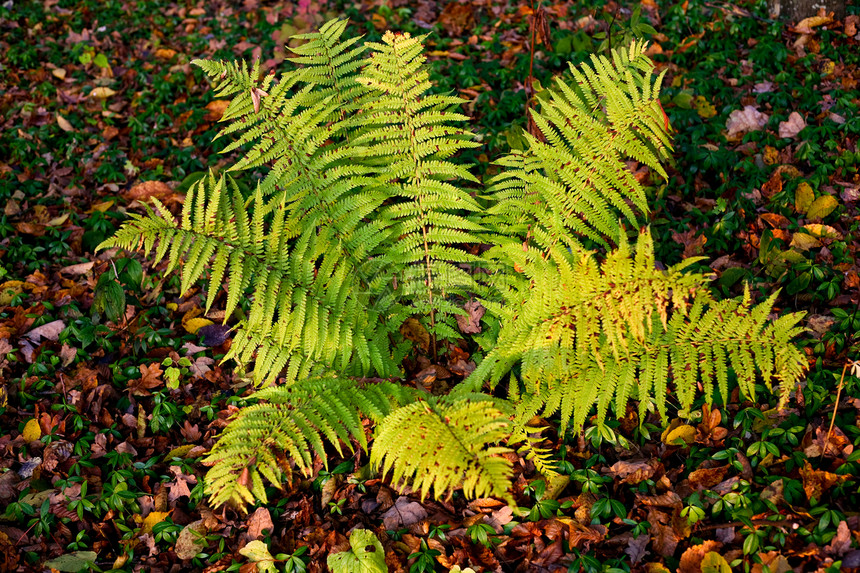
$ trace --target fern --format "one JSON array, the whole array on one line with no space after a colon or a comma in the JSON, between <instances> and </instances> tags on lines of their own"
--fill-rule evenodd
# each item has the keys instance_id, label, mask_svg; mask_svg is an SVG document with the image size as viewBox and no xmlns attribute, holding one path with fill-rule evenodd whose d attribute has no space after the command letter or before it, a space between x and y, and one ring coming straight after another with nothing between
<instances>
[{"instance_id":1,"label":"fern","mask_svg":"<svg viewBox=\"0 0 860 573\"><path fill-rule=\"evenodd\" d=\"M383 476L391 472L393 483L407 483L420 492L422 499L433 489L437 497L461 486L466 495L472 498L494 496L513 501L507 491L512 470L510 462L500 455L510 450L494 445L508 436L509 416L504 405L482 394L465 395L455 401L450 398L429 399L411 404L394 411L382 421L376 435L371 455L371 462L381 467Z\"/></svg>"},{"instance_id":2,"label":"fern","mask_svg":"<svg viewBox=\"0 0 860 573\"><path fill-rule=\"evenodd\" d=\"M368 165L376 171L379 183L392 199L379 215L399 238L386 255L392 267L388 274L399 275L404 297L417 303L413 311L430 315L432 330L447 338L454 338L458 335L449 323L436 325L436 311L451 314L459 311L448 299L449 295L474 291L476 283L454 263L473 263L477 260L461 249L451 247L456 244L479 243L482 227L463 216L462 212L477 212L481 208L466 190L454 184L458 181L478 181L466 168L447 159L464 149L476 147L473 134L455 126L469 118L451 110L463 102L459 98L428 93L431 87L428 72L424 63L422 38L388 32L381 42L368 44L373 51L369 63L356 81L368 88L371 97L358 117L362 126L353 143L361 147Z\"/></svg>"},{"instance_id":3,"label":"fern","mask_svg":"<svg viewBox=\"0 0 860 573\"><path fill-rule=\"evenodd\" d=\"M716 301L707 287L707 276L690 271L692 258L665 271L657 269L650 231L641 229L634 246L628 238L649 209L645 192L625 164L635 159L665 177L660 163L671 149L667 123L658 99L660 83L641 43L597 57L556 82L532 117L543 138L527 136L527 149L504 156L484 195L487 209L473 197L479 182L456 156L478 145L458 109L461 99L432 92L420 37L386 33L380 43L361 44L359 38L342 39L347 22L335 19L302 39L291 61L298 66L280 76L260 76L259 64L197 61L221 97L231 97L220 135L235 137L227 151L242 151L227 175L205 177L188 192L178 221L158 200L125 223L102 247L138 248L155 263L167 259L166 273L179 269L183 294L206 276L205 309L221 303L229 320L247 295L247 315L238 318L228 359L253 364L258 385L281 381L250 396L256 403L237 412L208 457L207 491L215 505L266 501L265 482L281 487L297 471L310 476L317 457L327 461L329 452L369 451L371 463L394 482L440 498L461 487L468 496L496 495L514 503L508 492L512 444L544 474L552 473L552 452L541 444L533 417L559 421L562 430L580 431L595 412L597 425L636 399L642 417L653 407L665 419L670 385L681 409L691 406L700 383L709 401L718 394L726 401L732 379L751 398L758 380L777 383L781 406L803 373L805 358L790 340L799 333L797 313L769 321L775 296L755 306L750 299ZM408 318L428 319L433 339L460 339L454 320L460 301L477 296L502 327L476 370L447 396L426 396L398 383L400 363L410 347L398 330ZM266 173L253 192L243 195L231 176L253 169ZM507 381L507 400L478 393ZM475 281L471 269L486 269L485 280Z\"/></svg>"},{"instance_id":4,"label":"fern","mask_svg":"<svg viewBox=\"0 0 860 573\"><path fill-rule=\"evenodd\" d=\"M531 115L547 142L526 134L528 149L523 153L514 153L498 162L507 169L491 182L490 193L496 205L490 208L491 219L505 237L530 235L543 249L559 243L572 247L579 245L583 237L601 245L621 242L619 217L638 228L638 213L648 213L646 194L625 164L626 158L633 158L652 168L656 173L666 176L659 160L666 157L670 144L658 97L662 74L652 81L653 65L645 55L645 43L632 43L628 50L615 50L611 59L593 54L590 66L572 67L573 84L559 78L538 112L533 110Z\"/></svg>"},{"instance_id":5,"label":"fern","mask_svg":"<svg viewBox=\"0 0 860 573\"><path fill-rule=\"evenodd\" d=\"M279 488L284 480L292 477L291 461L304 475L311 475L314 453L326 461L325 442L331 444L339 454L352 449L354 444L364 450L368 447L360 415L379 421L386 420L394 409L415 399L414 393L406 388L389 383L375 384L362 384L353 380L330 376L300 382L288 387L270 387L250 396L262 402L244 408L234 417L205 461L212 466L206 477L207 490L214 504L221 505L228 502L240 507L245 503L253 503L254 498L266 501L264 479Z\"/></svg>"},{"instance_id":6,"label":"fern","mask_svg":"<svg viewBox=\"0 0 860 573\"><path fill-rule=\"evenodd\" d=\"M802 373L803 355L789 341L799 333L797 313L767 324L774 298L752 307L749 298L716 302L705 287L707 276L683 271L695 260L691 258L667 271L656 270L650 233L641 234L634 257L625 242L600 265L592 252L554 249L546 260L537 249L526 250L508 245L499 248L500 256L513 260L526 276L509 281L504 293L504 303L485 302L489 309L500 316L503 325L495 348L457 391L474 391L487 379L493 387L515 364L520 364L524 391L511 397L519 406L521 419L559 414L562 429L581 430L593 407L597 406L598 424L602 424L611 404L621 417L631 396L638 399L641 418L653 399L659 413L666 418L667 380L672 379L680 406L685 410L693 404L698 382L702 382L709 400L713 398L714 379L724 401L728 400L728 377L731 370L745 395L754 398L757 371L768 385L774 376L779 380L780 396L783 403Z\"/></svg>"}]
</instances>

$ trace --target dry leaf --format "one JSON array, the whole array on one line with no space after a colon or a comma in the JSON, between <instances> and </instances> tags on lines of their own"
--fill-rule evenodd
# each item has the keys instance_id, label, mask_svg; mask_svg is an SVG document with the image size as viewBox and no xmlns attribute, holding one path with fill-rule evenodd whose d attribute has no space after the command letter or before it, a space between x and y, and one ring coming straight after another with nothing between
<instances>
[{"instance_id":1,"label":"dry leaf","mask_svg":"<svg viewBox=\"0 0 860 573\"><path fill-rule=\"evenodd\" d=\"M28 443L30 442L37 441L42 437L41 428L39 422L35 419L30 419L25 425L22 434L24 441Z\"/></svg>"},{"instance_id":2,"label":"dry leaf","mask_svg":"<svg viewBox=\"0 0 860 573\"><path fill-rule=\"evenodd\" d=\"M615 462L608 470L610 476L619 480L624 483L637 484L652 477L657 469L654 466L643 460L637 461L622 461Z\"/></svg>"},{"instance_id":3,"label":"dry leaf","mask_svg":"<svg viewBox=\"0 0 860 573\"><path fill-rule=\"evenodd\" d=\"M270 513L265 507L260 507L255 510L253 514L251 514L247 521L248 525L248 534L251 539L261 539L264 535L264 531L268 530L270 534L273 532L274 528Z\"/></svg>"},{"instance_id":4,"label":"dry leaf","mask_svg":"<svg viewBox=\"0 0 860 573\"><path fill-rule=\"evenodd\" d=\"M57 112L56 117L57 123L62 130L66 132L73 132L74 128L70 122L64 117Z\"/></svg>"},{"instance_id":5,"label":"dry leaf","mask_svg":"<svg viewBox=\"0 0 860 573\"><path fill-rule=\"evenodd\" d=\"M832 555L839 557L845 554L850 549L852 540L851 533L845 520L839 522L837 529L837 533L829 545L825 547L825 551Z\"/></svg>"},{"instance_id":6,"label":"dry leaf","mask_svg":"<svg viewBox=\"0 0 860 573\"><path fill-rule=\"evenodd\" d=\"M401 496L396 501L393 507L383 514L383 520L386 530L396 530L402 527L407 527L420 521L427 518L427 512L420 503L410 501L407 496Z\"/></svg>"},{"instance_id":7,"label":"dry leaf","mask_svg":"<svg viewBox=\"0 0 860 573\"><path fill-rule=\"evenodd\" d=\"M803 18L794 28L794 32L801 34L814 34L813 28L821 26L832 22L833 20L828 16L812 16L814 17Z\"/></svg>"},{"instance_id":8,"label":"dry leaf","mask_svg":"<svg viewBox=\"0 0 860 573\"><path fill-rule=\"evenodd\" d=\"M753 106L748 105L742 110L736 110L730 113L726 126L728 131L727 135L731 138L737 135L752 131L757 131L763 129L769 120L769 116L759 111Z\"/></svg>"},{"instance_id":9,"label":"dry leaf","mask_svg":"<svg viewBox=\"0 0 860 573\"><path fill-rule=\"evenodd\" d=\"M161 377L163 372L159 363L153 363L149 365L140 365L139 369L141 373L141 378L133 380L129 380L128 387L132 394L142 396L146 396L150 395L149 390L158 387L164 383Z\"/></svg>"},{"instance_id":10,"label":"dry leaf","mask_svg":"<svg viewBox=\"0 0 860 573\"><path fill-rule=\"evenodd\" d=\"M835 210L839 203L835 197L831 195L823 195L814 200L806 214L809 219L822 219L826 217Z\"/></svg>"},{"instance_id":11,"label":"dry leaf","mask_svg":"<svg viewBox=\"0 0 860 573\"><path fill-rule=\"evenodd\" d=\"M255 87L250 90L250 92L255 113L259 113L261 101L261 97L267 96L268 93Z\"/></svg>"},{"instance_id":12,"label":"dry leaf","mask_svg":"<svg viewBox=\"0 0 860 573\"><path fill-rule=\"evenodd\" d=\"M214 100L208 104L207 104L205 108L208 112L204 117L205 120L210 121L217 121L221 119L224 113L230 104L230 100Z\"/></svg>"},{"instance_id":13,"label":"dry leaf","mask_svg":"<svg viewBox=\"0 0 860 573\"><path fill-rule=\"evenodd\" d=\"M480 321L487 310L477 301L469 301L464 305L464 309L468 312L468 316L456 315L456 320L461 333L466 334L476 334L481 332L481 326Z\"/></svg>"},{"instance_id":14,"label":"dry leaf","mask_svg":"<svg viewBox=\"0 0 860 573\"><path fill-rule=\"evenodd\" d=\"M97 87L90 92L90 96L96 98L101 99L105 99L110 97L116 94L117 92L111 88L105 87Z\"/></svg>"},{"instance_id":15,"label":"dry leaf","mask_svg":"<svg viewBox=\"0 0 860 573\"><path fill-rule=\"evenodd\" d=\"M134 186L122 195L126 200L137 200L143 202L153 197L157 199L163 203L173 194L173 190L166 184L160 181L145 181Z\"/></svg>"},{"instance_id":16,"label":"dry leaf","mask_svg":"<svg viewBox=\"0 0 860 573\"><path fill-rule=\"evenodd\" d=\"M703 561L707 553L719 550L722 544L716 541L710 540L706 540L700 545L694 545L685 550L681 557L678 569L678 573L700 573Z\"/></svg>"},{"instance_id":17,"label":"dry leaf","mask_svg":"<svg viewBox=\"0 0 860 573\"><path fill-rule=\"evenodd\" d=\"M847 480L851 476L847 475L839 475L822 470L814 470L807 460L804 466L799 471L803 480L803 487L808 499L821 501L823 494L833 486Z\"/></svg>"},{"instance_id":18,"label":"dry leaf","mask_svg":"<svg viewBox=\"0 0 860 573\"><path fill-rule=\"evenodd\" d=\"M35 343L39 343L41 338L53 341L57 341L61 332L66 328L65 322L58 319L31 330L24 335Z\"/></svg>"},{"instance_id":19,"label":"dry leaf","mask_svg":"<svg viewBox=\"0 0 860 573\"><path fill-rule=\"evenodd\" d=\"M143 519L140 534L151 533L155 525L164 521L169 515L171 511L158 512L160 511L152 511Z\"/></svg>"},{"instance_id":20,"label":"dry leaf","mask_svg":"<svg viewBox=\"0 0 860 573\"><path fill-rule=\"evenodd\" d=\"M191 559L206 548L207 543L203 537L206 533L207 529L202 520L198 520L185 526L178 536L174 550L177 557L183 560Z\"/></svg>"},{"instance_id":21,"label":"dry leaf","mask_svg":"<svg viewBox=\"0 0 860 573\"><path fill-rule=\"evenodd\" d=\"M797 112L792 112L787 121L780 122L778 129L779 137L784 138L795 138L807 125L802 116Z\"/></svg>"},{"instance_id":22,"label":"dry leaf","mask_svg":"<svg viewBox=\"0 0 860 573\"><path fill-rule=\"evenodd\" d=\"M169 60L173 58L177 54L176 50L171 49L167 48L160 48L155 51L155 58L162 60Z\"/></svg>"},{"instance_id":23,"label":"dry leaf","mask_svg":"<svg viewBox=\"0 0 860 573\"><path fill-rule=\"evenodd\" d=\"M426 352L429 348L430 342L430 336L428 332L420 322L414 318L408 318L400 328L400 333L407 339L413 342Z\"/></svg>"}]
</instances>

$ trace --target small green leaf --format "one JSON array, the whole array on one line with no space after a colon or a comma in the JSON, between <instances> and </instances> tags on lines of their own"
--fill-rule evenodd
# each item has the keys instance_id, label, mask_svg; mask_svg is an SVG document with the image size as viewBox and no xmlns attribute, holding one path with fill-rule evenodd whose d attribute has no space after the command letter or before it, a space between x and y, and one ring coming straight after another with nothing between
<instances>
[{"instance_id":1,"label":"small green leaf","mask_svg":"<svg viewBox=\"0 0 860 573\"><path fill-rule=\"evenodd\" d=\"M93 63L97 66L101 68L109 68L109 63L107 57L102 53L98 53L93 60Z\"/></svg>"},{"instance_id":2,"label":"small green leaf","mask_svg":"<svg viewBox=\"0 0 860 573\"><path fill-rule=\"evenodd\" d=\"M351 549L344 552L329 555L327 561L328 567L335 573L386 573L388 569L385 561L385 554L382 545L372 532L364 529L355 529L349 539Z\"/></svg>"}]
</instances>

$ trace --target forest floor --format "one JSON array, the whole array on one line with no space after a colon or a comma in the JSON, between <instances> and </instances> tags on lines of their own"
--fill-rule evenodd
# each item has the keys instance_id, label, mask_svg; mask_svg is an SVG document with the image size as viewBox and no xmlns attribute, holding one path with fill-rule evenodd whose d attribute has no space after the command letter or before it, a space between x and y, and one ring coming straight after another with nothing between
<instances>
[{"instance_id":1,"label":"forest floor","mask_svg":"<svg viewBox=\"0 0 860 573\"><path fill-rule=\"evenodd\" d=\"M482 176L493 171L492 161L523 138L533 10L532 3L359 1L345 6L317 0L174 3L162 0L3 2L0 12L0 198L0 548L0 570L254 571L257 565L238 551L251 540L265 541L279 571L322 571L326 557L358 523L381 538L390 570L583 571L726 571L841 571L860 568L860 386L858 229L860 225L860 19L855 6L843 22L823 17L789 25L772 20L762 3L643 1L639 4L560 2L541 7L550 40L535 47L534 75L543 84L598 49L608 29L615 43L631 32L651 41L650 53L664 76L663 106L676 134L668 183L631 164L654 198L651 225L659 260L667 264L702 255L720 295L739 296L747 283L758 300L780 289L777 311L806 311L802 346L809 358L808 376L783 412L763 387L754 403L734 393L731 401L660 425L620 420L607 432L555 438L563 479L544 485L527 462L518 463L514 495L522 513L492 499L433 502L398 494L386 481L351 476L356 461L331 458L327 467L245 515L210 508L203 493L203 458L250 387L222 358L230 344L229 333L202 316L199 288L180 298L178 279L141 266L138 259L94 253L94 248L152 196L174 207L201 172L225 164L226 137L213 142L226 103L215 97L193 58L261 58L265 71L285 69L285 41L335 16L351 18L351 32L377 40L385 29L426 34L433 82L462 98L484 145L469 156ZM114 323L93 310L95 286L103 272L116 273L125 290L125 314Z\"/></svg>"}]
</instances>

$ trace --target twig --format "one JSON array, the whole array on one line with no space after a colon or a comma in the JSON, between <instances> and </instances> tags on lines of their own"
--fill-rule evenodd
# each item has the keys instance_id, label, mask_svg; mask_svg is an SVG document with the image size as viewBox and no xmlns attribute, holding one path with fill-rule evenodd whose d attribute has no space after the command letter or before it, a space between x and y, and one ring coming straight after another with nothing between
<instances>
[{"instance_id":1,"label":"twig","mask_svg":"<svg viewBox=\"0 0 860 573\"><path fill-rule=\"evenodd\" d=\"M860 361L856 362L850 360L844 365L838 385L836 398L830 424L824 443L823 449L820 457L823 458L827 451L829 445L829 441L835 424L835 420L837 415L838 407L844 383L844 379L849 366L852 366L852 374L854 374L856 370L860 369Z\"/></svg>"}]
</instances>

